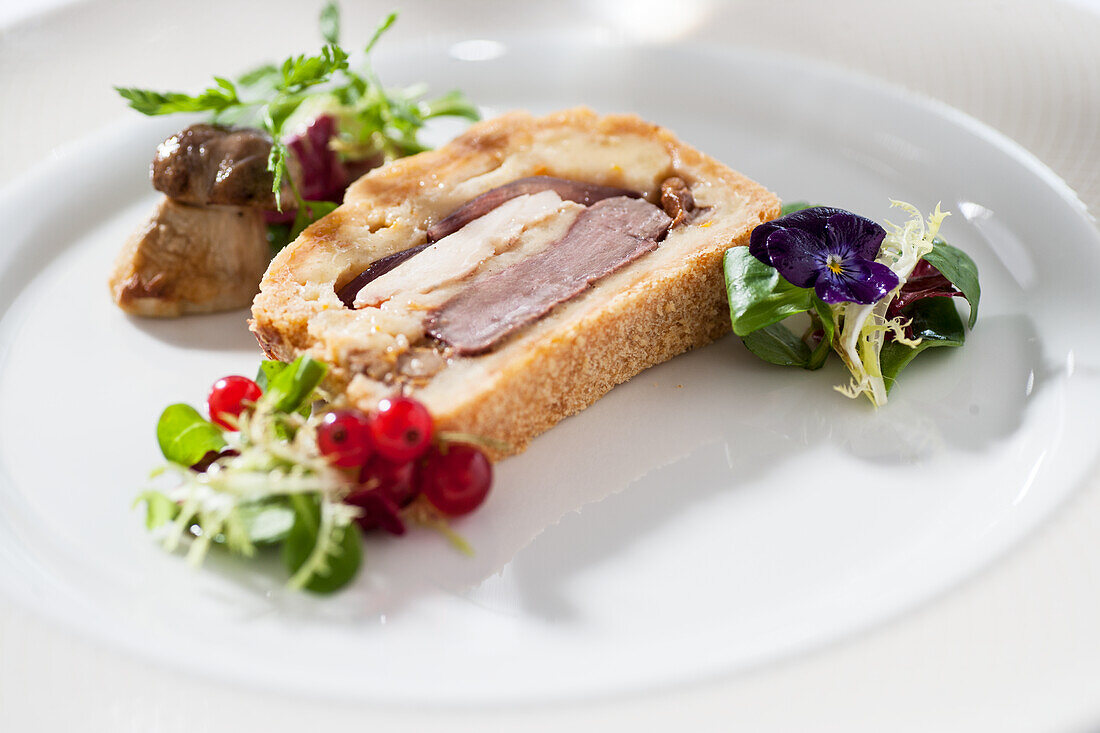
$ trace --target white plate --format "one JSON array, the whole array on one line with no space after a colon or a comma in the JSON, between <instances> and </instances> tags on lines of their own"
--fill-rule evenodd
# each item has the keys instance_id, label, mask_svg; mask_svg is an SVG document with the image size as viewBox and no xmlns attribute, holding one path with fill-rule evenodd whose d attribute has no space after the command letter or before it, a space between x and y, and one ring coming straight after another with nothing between
<instances>
[{"instance_id":1,"label":"white plate","mask_svg":"<svg viewBox=\"0 0 1100 733\"><path fill-rule=\"evenodd\" d=\"M154 200L143 175L152 148L170 127L161 122L117 128L5 191L0 218L13 223L0 268L0 589L70 626L174 666L281 690L422 705L572 700L674 685L744 668L826 643L914 606L980 569L1037 525L1080 482L1100 433L1096 341L1075 328L1068 314L1098 312L1099 240L1076 199L1054 176L1009 142L953 111L856 79L768 57L715 50L611 49L548 36L514 39L500 56L474 62L445 57L442 47L383 57L382 76L426 80L436 89L459 86L492 111L520 106L542 111L584 102L606 111L637 111L790 198L804 198L888 218L887 197L953 210L943 234L973 255L983 273L982 317L964 350L922 356L878 414L830 390L845 378L838 368L809 373L761 365L732 338L647 372L538 440L525 455L502 464L489 504L458 527L479 551L470 561L431 534L368 541L366 570L348 593L321 599L284 593L277 568L214 559L202 574L154 547L128 503L158 459L151 432L160 408L175 400L200 403L211 380L225 373L251 373L258 357L241 313L160 323L129 319L109 304L104 280L114 253Z\"/></svg>"}]
</instances>

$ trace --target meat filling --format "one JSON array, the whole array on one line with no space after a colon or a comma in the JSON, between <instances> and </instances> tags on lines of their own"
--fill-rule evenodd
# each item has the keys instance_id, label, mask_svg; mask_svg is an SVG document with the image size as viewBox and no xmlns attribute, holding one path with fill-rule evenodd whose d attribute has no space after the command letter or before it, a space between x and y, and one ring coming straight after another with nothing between
<instances>
[{"instance_id":1,"label":"meat filling","mask_svg":"<svg viewBox=\"0 0 1100 733\"><path fill-rule=\"evenodd\" d=\"M358 308L378 305L400 292L429 292L446 283L461 279L471 274L486 260L508 249L526 228L548 218L554 217L562 212L562 199L552 191L543 191L535 194L519 196L506 202L443 240L432 244L417 257L416 268L397 268L364 285L355 298L354 305Z\"/></svg>"},{"instance_id":2,"label":"meat filling","mask_svg":"<svg viewBox=\"0 0 1100 733\"><path fill-rule=\"evenodd\" d=\"M465 203L446 217L428 228L426 242L387 256L376 261L341 288L337 294L341 301L349 308L355 307L356 297L366 286L434 243L458 231L471 222L486 215L510 200L526 195L532 195L545 191L554 191L564 201L571 201L586 206L607 198L618 196L640 198L641 194L631 190L547 176L534 176L517 180L490 190Z\"/></svg>"},{"instance_id":3,"label":"meat filling","mask_svg":"<svg viewBox=\"0 0 1100 733\"><path fill-rule=\"evenodd\" d=\"M598 201L580 214L565 236L537 254L497 273L474 280L461 292L429 315L425 323L427 333L453 348L459 355L474 355L486 352L512 333L544 316L557 305L577 296L593 283L657 248L659 240L671 226L673 220L661 209L641 199L618 196Z\"/></svg>"},{"instance_id":4,"label":"meat filling","mask_svg":"<svg viewBox=\"0 0 1100 733\"><path fill-rule=\"evenodd\" d=\"M622 196L640 199L641 193L624 189L547 176L535 176L520 179L490 190L467 202L443 219L428 228L427 237L428 243L437 241L457 231L473 220L485 215L505 202L518 196L533 194L548 190L553 191L563 200L587 206L608 198Z\"/></svg>"},{"instance_id":5,"label":"meat filling","mask_svg":"<svg viewBox=\"0 0 1100 733\"><path fill-rule=\"evenodd\" d=\"M460 356L486 353L516 331L548 314L554 307L582 293L587 287L656 248L671 228L689 222L698 210L689 186L680 176L667 177L658 190L659 207L644 200L638 192L547 176L521 178L470 200L428 229L426 242L378 259L337 291L340 299L348 308L374 307L399 293L427 293L462 280L461 288L425 304L430 310L422 331ZM536 216L510 211L526 201L533 203L548 195L580 211L571 225L567 223L541 248L514 262L471 275L494 252L499 255L504 241L513 241L518 230L553 212L543 205ZM419 357L413 370L420 379L437 370L442 362L432 359L430 368ZM418 254L429 251L435 254L411 272L399 266Z\"/></svg>"}]
</instances>

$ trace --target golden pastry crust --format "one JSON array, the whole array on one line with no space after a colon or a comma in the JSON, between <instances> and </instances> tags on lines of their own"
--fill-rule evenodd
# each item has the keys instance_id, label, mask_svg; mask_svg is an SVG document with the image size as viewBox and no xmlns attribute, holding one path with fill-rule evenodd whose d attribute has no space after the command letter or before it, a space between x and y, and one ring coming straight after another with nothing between
<instances>
[{"instance_id":1,"label":"golden pastry crust","mask_svg":"<svg viewBox=\"0 0 1100 733\"><path fill-rule=\"evenodd\" d=\"M467 200L491 188L529 175L550 175L643 191L650 201L659 202L661 182L673 175L688 181L699 209L691 221L672 230L658 249L599 282L482 357L451 357L443 371L425 384L405 388L430 407L440 429L472 433L504 441L511 450L493 454L494 459L523 450L533 437L589 405L613 387L649 367L722 336L730 327L720 260L726 248L746 244L753 227L779 215L779 199L761 186L675 138L671 132L632 115L601 116L580 107L539 118L518 111L476 125L444 147L389 164L362 177L348 191L343 206L310 227L270 264L253 305L252 329L268 355L287 361L305 352L332 365L329 387L349 403L367 411L396 387L367 376L359 366L366 340L408 346L391 338L377 316L344 308L334 292L378 258L423 242L427 227Z\"/></svg>"}]
</instances>

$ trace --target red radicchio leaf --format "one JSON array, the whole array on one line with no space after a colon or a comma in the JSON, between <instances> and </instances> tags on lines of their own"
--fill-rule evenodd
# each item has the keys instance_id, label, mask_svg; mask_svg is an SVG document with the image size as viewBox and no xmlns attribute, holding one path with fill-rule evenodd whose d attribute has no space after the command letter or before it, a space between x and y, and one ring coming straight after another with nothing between
<instances>
[{"instance_id":1,"label":"red radicchio leaf","mask_svg":"<svg viewBox=\"0 0 1100 733\"><path fill-rule=\"evenodd\" d=\"M336 136L336 121L331 115L321 115L314 119L287 141L287 147L295 155L301 166L302 175L300 185L300 193L305 201L340 201L347 184L347 174L336 152L329 147L330 140Z\"/></svg>"},{"instance_id":2,"label":"red radicchio leaf","mask_svg":"<svg viewBox=\"0 0 1100 733\"><path fill-rule=\"evenodd\" d=\"M929 297L959 297L963 295L953 284L932 265L925 260L921 260L913 270L910 276L890 305L886 315L887 319L898 316L902 310L911 304Z\"/></svg>"},{"instance_id":3,"label":"red radicchio leaf","mask_svg":"<svg viewBox=\"0 0 1100 733\"><path fill-rule=\"evenodd\" d=\"M886 319L890 320L900 316L905 308L923 299L933 297L962 297L963 295L939 270L925 260L921 260L916 265L907 281L889 306L886 315ZM907 336L913 337L911 330L907 328Z\"/></svg>"},{"instance_id":4,"label":"red radicchio leaf","mask_svg":"<svg viewBox=\"0 0 1100 733\"><path fill-rule=\"evenodd\" d=\"M337 153L328 145L337 132L334 116L325 114L315 118L293 135L286 139L287 148L298 163L301 174L297 181L302 199L306 201L327 201L340 202L349 181L349 176ZM285 209L281 212L271 211L265 213L266 224L289 223L295 219L296 209Z\"/></svg>"},{"instance_id":5,"label":"red radicchio leaf","mask_svg":"<svg viewBox=\"0 0 1100 733\"><path fill-rule=\"evenodd\" d=\"M189 468L198 473L205 473L215 461L223 457L240 456L239 452L233 449L228 448L224 448L220 451L209 451L197 462Z\"/></svg>"}]
</instances>

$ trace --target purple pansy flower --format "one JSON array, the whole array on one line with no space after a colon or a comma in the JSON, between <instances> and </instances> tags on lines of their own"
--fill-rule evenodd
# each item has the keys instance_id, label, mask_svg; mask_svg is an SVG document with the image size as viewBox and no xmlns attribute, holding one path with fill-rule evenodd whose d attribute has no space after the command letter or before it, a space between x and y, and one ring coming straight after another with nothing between
<instances>
[{"instance_id":1,"label":"purple pansy flower","mask_svg":"<svg viewBox=\"0 0 1100 733\"><path fill-rule=\"evenodd\" d=\"M827 303L851 302L865 305L876 302L896 287L899 282L897 275L887 266L874 261L885 235L885 230L875 222L847 211L830 207L815 207L795 212L756 227L751 234L750 253L759 260L776 268L783 277L795 286L815 289L816 294Z\"/></svg>"}]
</instances>

